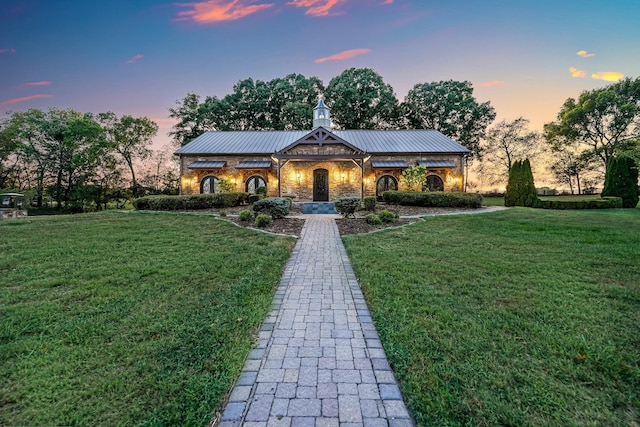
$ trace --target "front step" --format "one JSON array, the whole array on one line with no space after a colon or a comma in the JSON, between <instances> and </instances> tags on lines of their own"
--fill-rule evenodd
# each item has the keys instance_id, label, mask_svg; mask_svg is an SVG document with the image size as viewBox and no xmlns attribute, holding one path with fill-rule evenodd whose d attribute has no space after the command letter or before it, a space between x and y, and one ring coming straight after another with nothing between
<instances>
[{"instance_id":1,"label":"front step","mask_svg":"<svg viewBox=\"0 0 640 427\"><path fill-rule=\"evenodd\" d=\"M328 202L304 202L303 205L303 214L336 214L338 213L335 209L334 203Z\"/></svg>"}]
</instances>

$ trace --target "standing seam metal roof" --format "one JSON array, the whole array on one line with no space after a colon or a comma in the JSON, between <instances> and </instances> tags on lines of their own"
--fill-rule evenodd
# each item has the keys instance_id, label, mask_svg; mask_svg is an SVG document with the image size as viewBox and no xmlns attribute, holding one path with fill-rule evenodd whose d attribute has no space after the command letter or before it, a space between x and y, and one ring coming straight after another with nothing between
<instances>
[{"instance_id":1,"label":"standing seam metal roof","mask_svg":"<svg viewBox=\"0 0 640 427\"><path fill-rule=\"evenodd\" d=\"M469 153L468 149L435 130L331 130L333 134L368 153ZM206 132L178 150L175 154L210 154L214 155L245 154L274 154L314 131L296 130L298 131L248 131Z\"/></svg>"}]
</instances>

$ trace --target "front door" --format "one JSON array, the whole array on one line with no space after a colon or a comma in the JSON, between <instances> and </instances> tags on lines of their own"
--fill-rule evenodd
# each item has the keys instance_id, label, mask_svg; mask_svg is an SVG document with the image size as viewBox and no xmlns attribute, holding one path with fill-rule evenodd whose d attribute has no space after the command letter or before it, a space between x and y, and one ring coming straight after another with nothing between
<instances>
[{"instance_id":1,"label":"front door","mask_svg":"<svg viewBox=\"0 0 640 427\"><path fill-rule=\"evenodd\" d=\"M315 169L313 175L313 201L329 201L329 189L328 170L324 169Z\"/></svg>"}]
</instances>

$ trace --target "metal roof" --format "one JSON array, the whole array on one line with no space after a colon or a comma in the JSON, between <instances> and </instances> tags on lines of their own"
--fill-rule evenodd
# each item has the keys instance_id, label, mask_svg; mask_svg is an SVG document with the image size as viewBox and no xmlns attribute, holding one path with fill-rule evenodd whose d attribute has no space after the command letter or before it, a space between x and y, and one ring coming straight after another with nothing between
<instances>
[{"instance_id":1,"label":"metal roof","mask_svg":"<svg viewBox=\"0 0 640 427\"><path fill-rule=\"evenodd\" d=\"M226 165L226 161L195 161L188 165L189 170L190 169L211 169L222 168Z\"/></svg>"},{"instance_id":2,"label":"metal roof","mask_svg":"<svg viewBox=\"0 0 640 427\"><path fill-rule=\"evenodd\" d=\"M372 167L375 168L408 168L409 166L406 161L400 160L385 161L381 160L374 160L376 161L372 161Z\"/></svg>"},{"instance_id":3,"label":"metal roof","mask_svg":"<svg viewBox=\"0 0 640 427\"><path fill-rule=\"evenodd\" d=\"M422 166L426 166L430 168L451 168L455 167L455 163L454 161L444 160L419 160L418 165Z\"/></svg>"},{"instance_id":4,"label":"metal roof","mask_svg":"<svg viewBox=\"0 0 640 427\"><path fill-rule=\"evenodd\" d=\"M273 162L269 161L240 161L236 167L236 168L243 169L255 169L270 168Z\"/></svg>"},{"instance_id":5,"label":"metal roof","mask_svg":"<svg viewBox=\"0 0 640 427\"><path fill-rule=\"evenodd\" d=\"M418 129L420 130L331 130L330 132L342 139L368 153L468 153L469 150L438 131ZM281 150L314 131L297 130L299 131L234 131L206 132L178 150L175 154L225 154L258 154L269 155Z\"/></svg>"}]
</instances>

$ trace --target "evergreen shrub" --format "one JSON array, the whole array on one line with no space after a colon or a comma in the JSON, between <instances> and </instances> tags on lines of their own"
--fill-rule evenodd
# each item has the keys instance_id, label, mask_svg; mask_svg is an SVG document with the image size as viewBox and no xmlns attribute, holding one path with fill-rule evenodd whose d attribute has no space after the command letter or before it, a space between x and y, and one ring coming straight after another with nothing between
<instances>
[{"instance_id":1,"label":"evergreen shrub","mask_svg":"<svg viewBox=\"0 0 640 427\"><path fill-rule=\"evenodd\" d=\"M383 199L387 204L394 205L432 207L453 207L478 208L482 206L482 196L475 193L451 192L415 192L393 191L387 191L383 193Z\"/></svg>"},{"instance_id":2,"label":"evergreen shrub","mask_svg":"<svg viewBox=\"0 0 640 427\"><path fill-rule=\"evenodd\" d=\"M638 172L638 168L633 158L626 156L616 156L609 159L606 170L604 187L602 192L602 196L614 196L622 198L622 208L635 208L639 201Z\"/></svg>"},{"instance_id":3,"label":"evergreen shrub","mask_svg":"<svg viewBox=\"0 0 640 427\"><path fill-rule=\"evenodd\" d=\"M539 199L535 188L533 176L529 160L525 159L524 161L516 161L512 166L509 173L509 177L504 198L505 200L505 206L513 206L536 207L539 203Z\"/></svg>"},{"instance_id":4,"label":"evergreen shrub","mask_svg":"<svg viewBox=\"0 0 640 427\"><path fill-rule=\"evenodd\" d=\"M396 221L396 220L399 216L395 213L388 210L383 210L378 213L378 216L382 222L387 223L391 223Z\"/></svg>"},{"instance_id":5,"label":"evergreen shrub","mask_svg":"<svg viewBox=\"0 0 640 427\"><path fill-rule=\"evenodd\" d=\"M360 207L361 203L361 199L358 197L345 197L334 200L334 204L335 208L339 214L340 214L344 217L353 217L356 210Z\"/></svg>"},{"instance_id":6,"label":"evergreen shrub","mask_svg":"<svg viewBox=\"0 0 640 427\"><path fill-rule=\"evenodd\" d=\"M290 208L290 201L285 198L266 198L254 202L252 207L254 212L257 214L268 214L271 218L276 219L283 218L289 214Z\"/></svg>"},{"instance_id":7,"label":"evergreen shrub","mask_svg":"<svg viewBox=\"0 0 640 427\"><path fill-rule=\"evenodd\" d=\"M239 206L242 202L244 198L243 193L217 193L213 194L202 194L170 196L164 195L145 196L134 200L133 204L136 210L141 210L171 211L182 210L193 210L217 208L225 208Z\"/></svg>"},{"instance_id":8,"label":"evergreen shrub","mask_svg":"<svg viewBox=\"0 0 640 427\"><path fill-rule=\"evenodd\" d=\"M382 220L378 215L374 213L370 213L365 217L365 221L369 224L376 225L382 224L383 221Z\"/></svg>"},{"instance_id":9,"label":"evergreen shrub","mask_svg":"<svg viewBox=\"0 0 640 427\"><path fill-rule=\"evenodd\" d=\"M273 220L271 216L267 214L263 213L257 215L254 222L255 226L261 228L266 227L272 224Z\"/></svg>"},{"instance_id":10,"label":"evergreen shrub","mask_svg":"<svg viewBox=\"0 0 640 427\"><path fill-rule=\"evenodd\" d=\"M366 197L363 199L364 205L364 209L367 211L374 212L376 207L376 197L374 196L368 196L370 197Z\"/></svg>"},{"instance_id":11,"label":"evergreen shrub","mask_svg":"<svg viewBox=\"0 0 640 427\"><path fill-rule=\"evenodd\" d=\"M249 221L253 220L253 213L249 210L243 210L239 213L238 218L241 221Z\"/></svg>"},{"instance_id":12,"label":"evergreen shrub","mask_svg":"<svg viewBox=\"0 0 640 427\"><path fill-rule=\"evenodd\" d=\"M619 197L604 197L600 199L582 200L573 200L569 201L565 200L540 200L536 207L544 209L571 210L590 209L601 209L622 208L622 199Z\"/></svg>"}]
</instances>

